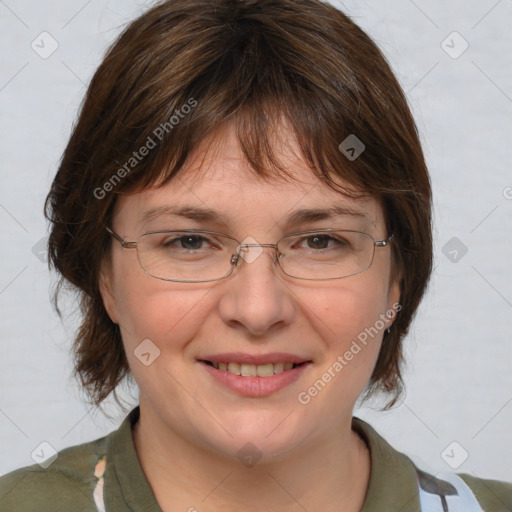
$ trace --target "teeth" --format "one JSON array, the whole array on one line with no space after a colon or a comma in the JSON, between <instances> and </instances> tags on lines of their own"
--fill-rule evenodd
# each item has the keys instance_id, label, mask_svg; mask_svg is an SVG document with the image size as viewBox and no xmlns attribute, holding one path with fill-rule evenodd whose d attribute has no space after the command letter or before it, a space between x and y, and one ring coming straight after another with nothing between
<instances>
[{"instance_id":1,"label":"teeth","mask_svg":"<svg viewBox=\"0 0 512 512\"><path fill-rule=\"evenodd\" d=\"M240 375L241 373L241 365L238 363L229 363L227 367L228 371L236 375Z\"/></svg>"},{"instance_id":2,"label":"teeth","mask_svg":"<svg viewBox=\"0 0 512 512\"><path fill-rule=\"evenodd\" d=\"M253 377L257 376L257 367L256 365L248 364L241 364L241 376L252 377Z\"/></svg>"},{"instance_id":3,"label":"teeth","mask_svg":"<svg viewBox=\"0 0 512 512\"><path fill-rule=\"evenodd\" d=\"M274 365L271 363L263 365L258 365L256 368L256 372L258 377L268 377L273 375Z\"/></svg>"},{"instance_id":4,"label":"teeth","mask_svg":"<svg viewBox=\"0 0 512 512\"><path fill-rule=\"evenodd\" d=\"M284 372L284 363L277 363L273 364L273 372L274 374L281 373L283 370Z\"/></svg>"},{"instance_id":5,"label":"teeth","mask_svg":"<svg viewBox=\"0 0 512 512\"><path fill-rule=\"evenodd\" d=\"M246 377L269 377L287 370L291 370L294 365L292 362L287 362L271 363L259 365L249 364L240 364L235 362L225 363L212 363L215 368L223 371L227 371L233 374Z\"/></svg>"}]
</instances>

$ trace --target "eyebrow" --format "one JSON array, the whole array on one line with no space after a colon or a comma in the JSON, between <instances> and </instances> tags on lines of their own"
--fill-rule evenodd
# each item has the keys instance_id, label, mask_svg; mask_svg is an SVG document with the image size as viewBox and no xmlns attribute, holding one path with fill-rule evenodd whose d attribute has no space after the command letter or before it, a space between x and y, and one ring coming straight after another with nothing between
<instances>
[{"instance_id":1,"label":"eyebrow","mask_svg":"<svg viewBox=\"0 0 512 512\"><path fill-rule=\"evenodd\" d=\"M230 224L228 218L224 215L207 207L163 205L151 208L143 213L141 219L141 223L148 222L156 218L164 215L181 217L197 221L222 223L227 226ZM298 224L315 221L330 219L341 216L349 216L363 219L369 221L369 217L367 213L359 209L347 206L338 205L334 205L328 208L301 209L293 212L288 216L284 218L284 222L288 225Z\"/></svg>"}]
</instances>

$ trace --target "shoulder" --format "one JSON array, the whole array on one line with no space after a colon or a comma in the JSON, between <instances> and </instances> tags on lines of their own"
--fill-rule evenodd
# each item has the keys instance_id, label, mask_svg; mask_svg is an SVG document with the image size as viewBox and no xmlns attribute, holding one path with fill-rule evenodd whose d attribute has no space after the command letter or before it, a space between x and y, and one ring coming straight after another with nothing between
<instances>
[{"instance_id":1,"label":"shoulder","mask_svg":"<svg viewBox=\"0 0 512 512\"><path fill-rule=\"evenodd\" d=\"M74 511L81 512L97 511L93 495L98 479L95 475L96 468L105 456L108 436L93 441L64 449L56 454L56 458L48 465L47 463L37 464L18 469L0 478L0 512L47 512L63 509L72 505Z\"/></svg>"},{"instance_id":2,"label":"shoulder","mask_svg":"<svg viewBox=\"0 0 512 512\"><path fill-rule=\"evenodd\" d=\"M362 512L372 512L376 510L408 510L416 512L424 510L478 512L512 512L512 483L478 478L469 474L440 471L428 472L419 467L406 455L395 449L368 424L359 418L353 417L353 427L367 441L370 451L372 467L365 505Z\"/></svg>"},{"instance_id":3,"label":"shoulder","mask_svg":"<svg viewBox=\"0 0 512 512\"><path fill-rule=\"evenodd\" d=\"M512 482L506 482L494 480L478 478L468 474L462 473L458 475L467 485L471 490L484 510L492 512L512 512Z\"/></svg>"}]
</instances>

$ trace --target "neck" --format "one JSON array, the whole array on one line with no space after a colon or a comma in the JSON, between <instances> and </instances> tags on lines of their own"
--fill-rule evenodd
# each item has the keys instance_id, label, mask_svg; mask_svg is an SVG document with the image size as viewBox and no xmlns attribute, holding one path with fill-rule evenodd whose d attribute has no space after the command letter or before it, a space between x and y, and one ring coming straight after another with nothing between
<instances>
[{"instance_id":1,"label":"neck","mask_svg":"<svg viewBox=\"0 0 512 512\"><path fill-rule=\"evenodd\" d=\"M330 437L304 447L275 462L259 462L251 467L244 466L239 460L210 452L191 443L169 428L144 415L141 408L141 417L134 428L133 434L136 450L144 472L162 511L181 510L202 512L221 510L229 512L244 510L248 512L273 511L321 510L325 512L358 512L362 508L369 481L370 471L370 455L366 444L351 428L351 418Z\"/></svg>"}]
</instances>

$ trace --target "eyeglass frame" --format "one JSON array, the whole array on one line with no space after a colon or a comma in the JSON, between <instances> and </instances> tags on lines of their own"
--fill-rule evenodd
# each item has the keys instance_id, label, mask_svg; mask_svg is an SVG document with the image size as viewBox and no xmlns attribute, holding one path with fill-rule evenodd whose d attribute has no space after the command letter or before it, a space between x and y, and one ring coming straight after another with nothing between
<instances>
[{"instance_id":1,"label":"eyeglass frame","mask_svg":"<svg viewBox=\"0 0 512 512\"><path fill-rule=\"evenodd\" d=\"M186 232L219 235L232 240L238 244L237 249L245 247L271 247L275 249L276 253L276 258L279 267L284 274L294 279L323 281L327 280L342 279L363 273L370 269L373 263L375 255L375 247L387 247L395 236L395 231L383 240L374 240L373 236L362 231L330 228L326 229L309 230L291 233L284 236L274 244L262 244L258 243L244 244L240 242L235 238L223 233L208 230L194 229L149 231L139 236L136 241L128 241L124 239L117 233L107 226L104 226L108 233L125 249L136 249L137 253L137 260L144 273L150 277L161 280L175 282L187 282L194 283L218 281L227 278L232 274L240 259L240 253L231 255L230 262L230 272L219 278L204 280L184 280L158 277L148 272L141 263L138 251L138 240L146 235L160 233L179 233ZM298 277L288 274L282 267L279 261L279 257L278 244L285 238L298 235L310 233L314 234L318 233L339 232L337 231L359 233L368 236L373 242L373 253L371 261L368 267L363 270L345 276L328 278L312 278Z\"/></svg>"}]
</instances>

